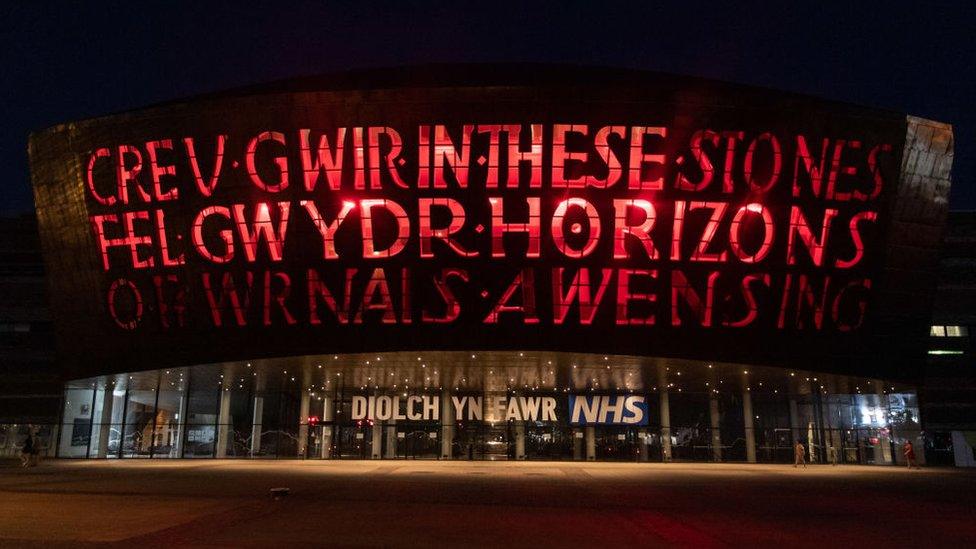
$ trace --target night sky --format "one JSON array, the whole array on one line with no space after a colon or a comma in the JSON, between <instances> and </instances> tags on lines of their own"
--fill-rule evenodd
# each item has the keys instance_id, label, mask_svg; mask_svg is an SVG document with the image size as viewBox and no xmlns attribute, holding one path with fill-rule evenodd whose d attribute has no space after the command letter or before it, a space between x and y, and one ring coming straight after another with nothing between
<instances>
[{"instance_id":1,"label":"night sky","mask_svg":"<svg viewBox=\"0 0 976 549\"><path fill-rule=\"evenodd\" d=\"M953 124L956 138L951 208L976 210L976 67L976 2L959 1L953 6L888 1L884 10L854 2L813 2L805 9L790 1L764 8L744 8L731 1L709 9L683 2L667 7L597 1L585 3L527 2L523 5L492 1L461 10L461 2L329 3L267 2L261 10L202 2L142 2L94 3L22 2L20 7L0 7L0 86L2 117L0 214L19 214L33 209L26 149L29 132L62 122L136 108L171 99L290 77L359 68L452 62L552 62L648 69L757 85L900 111Z\"/></svg>"}]
</instances>

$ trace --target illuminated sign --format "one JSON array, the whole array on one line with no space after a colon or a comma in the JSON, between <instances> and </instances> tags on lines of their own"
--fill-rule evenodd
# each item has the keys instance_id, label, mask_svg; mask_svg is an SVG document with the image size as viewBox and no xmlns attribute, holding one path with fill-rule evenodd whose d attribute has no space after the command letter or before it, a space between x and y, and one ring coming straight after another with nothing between
<instances>
[{"instance_id":1,"label":"illuminated sign","mask_svg":"<svg viewBox=\"0 0 976 549\"><path fill-rule=\"evenodd\" d=\"M29 153L60 357L69 378L195 364L395 351L555 351L720 361L898 378L923 356L953 150L950 126L903 115L771 91L670 76L563 68L525 74L440 72L409 77L379 70L367 81L326 79L216 95L56 126L31 135Z\"/></svg>"},{"instance_id":2,"label":"illuminated sign","mask_svg":"<svg viewBox=\"0 0 976 549\"><path fill-rule=\"evenodd\" d=\"M557 399L551 396L451 396L455 421L474 421L503 422L507 421L558 422ZM596 425L627 425L644 426L649 424L648 405L644 396L630 395L574 395L568 395L568 423L575 426ZM351 400L351 420L356 421L439 421L441 417L441 401L439 395L414 395L405 397L395 396L353 396Z\"/></svg>"},{"instance_id":3,"label":"illuminated sign","mask_svg":"<svg viewBox=\"0 0 976 549\"><path fill-rule=\"evenodd\" d=\"M569 395L570 424L574 425L614 424L627 425L648 425L649 421L648 405L644 396L626 395L617 396L611 395Z\"/></svg>"},{"instance_id":4,"label":"illuminated sign","mask_svg":"<svg viewBox=\"0 0 976 549\"><path fill-rule=\"evenodd\" d=\"M883 200L897 175L896 144L866 136L648 124L469 123L456 125L304 127L206 135L160 135L148 140L104 143L83 154L84 178L93 255L102 269L104 314L120 331L178 331L193 326L221 330L258 326L289 326L497 324L640 327L659 326L738 330L758 325L791 330L850 332L863 326L879 258Z\"/></svg>"}]
</instances>

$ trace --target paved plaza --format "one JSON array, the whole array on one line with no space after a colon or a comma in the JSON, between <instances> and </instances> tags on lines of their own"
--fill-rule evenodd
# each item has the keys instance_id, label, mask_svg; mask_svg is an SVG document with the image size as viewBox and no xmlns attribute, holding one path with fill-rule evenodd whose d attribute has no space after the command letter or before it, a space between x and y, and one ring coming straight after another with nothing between
<instances>
[{"instance_id":1,"label":"paved plaza","mask_svg":"<svg viewBox=\"0 0 976 549\"><path fill-rule=\"evenodd\" d=\"M12 461L0 463L0 546L78 546L109 543L143 547L182 545L236 547L240 546L545 547L640 545L749 546L762 545L836 547L976 545L976 473L962 470L818 465L799 470L785 465L526 462L331 461L48 461L33 469L18 469ZM278 501L269 496L269 489L287 486L291 493Z\"/></svg>"}]
</instances>

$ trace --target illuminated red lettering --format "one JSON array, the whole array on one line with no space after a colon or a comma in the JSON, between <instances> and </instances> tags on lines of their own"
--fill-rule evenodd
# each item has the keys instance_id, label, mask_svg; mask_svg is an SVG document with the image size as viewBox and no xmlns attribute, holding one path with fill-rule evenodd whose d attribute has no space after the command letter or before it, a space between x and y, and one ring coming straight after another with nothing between
<instances>
[{"instance_id":1,"label":"illuminated red lettering","mask_svg":"<svg viewBox=\"0 0 976 549\"><path fill-rule=\"evenodd\" d=\"M687 212L698 209L710 209L711 213L699 241L699 244L688 260L690 261L711 262L725 262L727 259L727 252L709 253L707 250L715 236L720 222L724 217L725 213L728 208L728 203L722 202L709 202L693 201L688 204Z\"/></svg>"},{"instance_id":2,"label":"illuminated red lettering","mask_svg":"<svg viewBox=\"0 0 976 549\"><path fill-rule=\"evenodd\" d=\"M174 186L165 192L162 191L161 177L165 176L170 177L175 177L176 169L174 164L162 165L159 159L159 150L173 151L173 145L172 140L168 139L163 140L151 141L146 144L146 148L149 156L150 173L152 178L154 196L157 201L177 200L179 195L178 188Z\"/></svg>"},{"instance_id":3,"label":"illuminated red lettering","mask_svg":"<svg viewBox=\"0 0 976 549\"><path fill-rule=\"evenodd\" d=\"M136 235L135 222L138 220L144 221L148 224L150 217L148 211L136 211L134 212L126 212L123 216L126 232L126 236L125 240L130 249L130 253L133 267L137 269L149 268L153 267L155 263L151 253L152 240L151 235ZM150 253L145 259L140 259L139 247L149 247Z\"/></svg>"},{"instance_id":4,"label":"illuminated red lettering","mask_svg":"<svg viewBox=\"0 0 976 549\"><path fill-rule=\"evenodd\" d=\"M819 198L821 193L824 174L826 167L827 153L829 146L829 139L824 138L822 144L822 148L819 162L815 162L812 157L805 136L797 134L797 148L794 166L793 197L799 197L801 193L800 182L799 181L801 164L808 175L810 186L813 196Z\"/></svg>"},{"instance_id":5,"label":"illuminated red lettering","mask_svg":"<svg viewBox=\"0 0 976 549\"><path fill-rule=\"evenodd\" d=\"M361 215L361 225L363 241L363 258L386 258L395 256L404 249L409 238L410 230L410 222L406 212L399 204L391 200L383 199L370 199L360 201ZM374 231L372 210L377 207L385 210L395 217L397 225L397 237L386 249L377 249L374 242L375 235Z\"/></svg>"},{"instance_id":6,"label":"illuminated red lettering","mask_svg":"<svg viewBox=\"0 0 976 549\"><path fill-rule=\"evenodd\" d=\"M766 193L778 182L782 167L781 145L775 135L767 132L759 135L750 143L745 156L743 169L745 178L752 192ZM760 181L757 174L761 171L754 168L755 153L759 143L767 142L771 150L771 164L765 182Z\"/></svg>"},{"instance_id":7,"label":"illuminated red lettering","mask_svg":"<svg viewBox=\"0 0 976 549\"><path fill-rule=\"evenodd\" d=\"M108 252L109 248L127 246L130 251L131 265L136 269L150 268L154 266L154 259L151 254L146 259L141 258L140 247L152 247L152 235L143 235L137 234L135 224L137 220L149 222L149 211L135 211L122 214L122 222L125 236L116 238L110 238L106 236L106 223L119 223L119 218L116 214L96 215L91 217L91 221L102 259L104 271L108 271L110 267L110 257Z\"/></svg>"},{"instance_id":8,"label":"illuminated red lettering","mask_svg":"<svg viewBox=\"0 0 976 549\"><path fill-rule=\"evenodd\" d=\"M142 189L137 179L142 169L142 156L138 148L130 145L118 145L117 173L118 195L123 204L129 205L129 182L133 183L139 197L143 201L147 203L151 202L151 196ZM134 161L130 165L126 160L127 157L131 157Z\"/></svg>"},{"instance_id":9,"label":"illuminated red lettering","mask_svg":"<svg viewBox=\"0 0 976 549\"><path fill-rule=\"evenodd\" d=\"M541 216L541 208L540 197L531 197L525 198L529 208L529 215L526 223L504 223L504 200L500 197L489 197L492 213L492 256L497 258L506 256L504 245L504 237L506 233L526 233L528 237L528 245L526 257L533 258L540 258L541 246L541 230L540 226Z\"/></svg>"},{"instance_id":10,"label":"illuminated red lettering","mask_svg":"<svg viewBox=\"0 0 976 549\"><path fill-rule=\"evenodd\" d=\"M445 305L445 312L443 316L435 316L424 309L422 312L422 322L427 323L436 323L443 324L450 323L456 320L460 314L461 310L461 305L450 287L449 282L449 278L457 278L466 283L470 280L467 270L452 268L445 268L441 270L440 275L434 278L435 288L443 301Z\"/></svg>"},{"instance_id":11,"label":"illuminated red lettering","mask_svg":"<svg viewBox=\"0 0 976 549\"><path fill-rule=\"evenodd\" d=\"M744 317L736 321L726 320L723 324L724 326L738 328L750 325L758 317L758 305L751 287L754 282L761 282L768 288L771 284L771 276L767 273L763 274L747 274L742 278L741 287L741 291L746 303L746 307L747 311Z\"/></svg>"},{"instance_id":12,"label":"illuminated red lettering","mask_svg":"<svg viewBox=\"0 0 976 549\"><path fill-rule=\"evenodd\" d=\"M613 238L614 242L614 259L620 259L629 257L626 248L626 238L629 234L640 242L650 260L658 259L658 253L650 236L656 217L656 212L651 202L643 199L614 199L613 204L615 215ZM643 220L637 225L628 224L628 212L631 207L643 211Z\"/></svg>"},{"instance_id":13,"label":"illuminated red lettering","mask_svg":"<svg viewBox=\"0 0 976 549\"><path fill-rule=\"evenodd\" d=\"M229 304L237 325L242 326L247 325L246 312L249 306L253 283L253 273L246 272L246 286L243 291L243 295L239 294L233 276L229 272L222 275L219 300L214 294L211 282L211 273L205 272L201 274L203 287L211 313L214 326L220 328L223 324L223 311Z\"/></svg>"},{"instance_id":14,"label":"illuminated red lettering","mask_svg":"<svg viewBox=\"0 0 976 549\"><path fill-rule=\"evenodd\" d=\"M579 323L583 325L591 325L593 321L611 280L613 273L613 269L605 268L601 270L602 277L595 295L591 301L590 269L585 267L578 270L574 276L568 288L563 289L564 267L553 268L553 285L554 323L560 325L564 323L570 309L575 301L579 300Z\"/></svg>"},{"instance_id":15,"label":"illuminated red lettering","mask_svg":"<svg viewBox=\"0 0 976 549\"><path fill-rule=\"evenodd\" d=\"M831 165L825 199L830 200L849 201L852 193L836 191L837 179L839 175L856 176L857 170L854 165L842 165L842 156L845 146L850 149L857 150L861 149L861 142L856 140L847 141L843 139L836 140Z\"/></svg>"},{"instance_id":16,"label":"illuminated red lettering","mask_svg":"<svg viewBox=\"0 0 976 549\"><path fill-rule=\"evenodd\" d=\"M571 170L571 162L576 162L578 167L586 161L586 153L581 151L567 151L568 140L567 134L574 133L586 136L588 132L588 125L581 125L555 124L553 128L552 165L552 188L581 188L585 186L582 175L570 178L568 174L572 172L582 174L582 169Z\"/></svg>"},{"instance_id":17,"label":"illuminated red lettering","mask_svg":"<svg viewBox=\"0 0 976 549\"><path fill-rule=\"evenodd\" d=\"M744 132L740 131L726 131L722 133L722 137L726 139L726 148L724 157L723 172L723 192L730 193L734 192L734 184L733 173L735 148L739 140L744 139Z\"/></svg>"},{"instance_id":18,"label":"illuminated red lettering","mask_svg":"<svg viewBox=\"0 0 976 549\"><path fill-rule=\"evenodd\" d=\"M827 245L831 221L838 213L837 209L827 208L824 213L822 230L819 240L815 238L808 222L798 206L793 205L791 209L790 224L787 247L787 263L792 266L796 261L794 245L797 235L805 246L815 266L822 266L824 250Z\"/></svg>"},{"instance_id":19,"label":"illuminated red lettering","mask_svg":"<svg viewBox=\"0 0 976 549\"><path fill-rule=\"evenodd\" d=\"M355 127L352 129L353 141L353 158L354 176L353 178L354 188L358 190L365 190L365 151L363 141L363 127Z\"/></svg>"},{"instance_id":20,"label":"illuminated red lettering","mask_svg":"<svg viewBox=\"0 0 976 549\"><path fill-rule=\"evenodd\" d=\"M719 147L721 138L720 134L711 130L699 130L692 134L690 141L690 149L693 156L702 172L702 177L697 183L690 180L683 174L679 172L676 185L678 190L696 192L706 189L713 179L714 175L714 167L708 155L703 151L702 142L710 142L713 148Z\"/></svg>"},{"instance_id":21,"label":"illuminated red lettering","mask_svg":"<svg viewBox=\"0 0 976 549\"><path fill-rule=\"evenodd\" d=\"M394 184L401 188L408 188L408 186L400 176L397 168L394 164L394 159L399 159L402 148L402 141L398 132L391 127L369 127L368 132L369 161L370 165L369 172L370 188L374 190L382 189L380 173L381 164L385 166ZM390 151L384 155L381 163L380 146L380 136L386 136L390 141Z\"/></svg>"},{"instance_id":22,"label":"illuminated red lettering","mask_svg":"<svg viewBox=\"0 0 976 549\"><path fill-rule=\"evenodd\" d=\"M282 149L286 144L285 136L279 132L265 131L251 139L247 147L245 159L248 173L252 182L257 188L270 193L276 193L287 189L289 184L287 159L283 150L271 158L277 169L277 180L265 181L257 169L256 164L257 150L260 144L272 142L280 144Z\"/></svg>"},{"instance_id":23,"label":"illuminated red lettering","mask_svg":"<svg viewBox=\"0 0 976 549\"><path fill-rule=\"evenodd\" d=\"M95 165L99 158L110 158L111 154L109 148L99 148L90 156L86 171L86 180L89 191L92 197L101 205L110 206L114 205L117 199L114 195L101 196L96 189L93 173Z\"/></svg>"},{"instance_id":24,"label":"illuminated red lettering","mask_svg":"<svg viewBox=\"0 0 976 549\"><path fill-rule=\"evenodd\" d=\"M186 287L179 283L179 277L175 274L167 274L165 275L153 275L153 281L156 292L157 304L161 326L165 329L171 328L171 316L177 327L185 327L185 315L187 307L186 298ZM171 297L167 296L166 288L170 286L175 287Z\"/></svg>"},{"instance_id":25,"label":"illuminated red lettering","mask_svg":"<svg viewBox=\"0 0 976 549\"><path fill-rule=\"evenodd\" d=\"M867 303L867 294L871 287L871 279L861 279L852 281L843 287L836 295L832 305L832 318L839 332L851 332L860 328L864 322ZM850 292L859 292L855 295L857 315L852 323L843 318L841 308L844 299Z\"/></svg>"},{"instance_id":26,"label":"illuminated red lettering","mask_svg":"<svg viewBox=\"0 0 976 549\"><path fill-rule=\"evenodd\" d=\"M777 329L785 329L785 320L788 307L789 297L791 293L792 285L792 274L788 272L785 276L779 312L777 319Z\"/></svg>"},{"instance_id":27,"label":"illuminated red lettering","mask_svg":"<svg viewBox=\"0 0 976 549\"><path fill-rule=\"evenodd\" d=\"M411 288L411 279L409 267L403 267L401 270L401 294L401 324L412 324L412 315L410 298L412 293Z\"/></svg>"},{"instance_id":28,"label":"illuminated red lettering","mask_svg":"<svg viewBox=\"0 0 976 549\"><path fill-rule=\"evenodd\" d=\"M363 316L366 311L383 311L381 322L384 324L396 324L396 316L392 299L390 293L384 270L380 268L375 268L364 291L362 301L362 306L357 312L354 319L354 323L359 324L363 323Z\"/></svg>"},{"instance_id":29,"label":"illuminated red lettering","mask_svg":"<svg viewBox=\"0 0 976 549\"><path fill-rule=\"evenodd\" d=\"M744 263L756 263L762 261L770 252L774 238L774 224L771 212L760 204L750 203L740 208L734 216L730 227L729 244L735 256ZM759 215L763 223L763 240L759 248L751 254L743 249L741 233L745 224L743 220L748 214Z\"/></svg>"},{"instance_id":30,"label":"illuminated red lettering","mask_svg":"<svg viewBox=\"0 0 976 549\"><path fill-rule=\"evenodd\" d=\"M110 268L110 260L108 252L109 248L122 246L126 245L126 240L124 237L116 238L110 238L106 236L106 222L114 223L118 223L118 216L114 214L109 214L105 215L95 215L91 217L91 221L102 259L103 265L103 270L108 271Z\"/></svg>"},{"instance_id":31,"label":"illuminated red lettering","mask_svg":"<svg viewBox=\"0 0 976 549\"><path fill-rule=\"evenodd\" d=\"M588 201L582 198L570 198L560 202L554 212L551 224L552 236L556 247L563 255L573 258L582 258L591 254L597 246L601 232L600 219L595 207ZM566 239L564 233L564 219L570 207L580 208L586 215L588 222L588 237L586 243L579 249L572 247ZM574 223L570 230L576 235L583 231L580 223Z\"/></svg>"},{"instance_id":32,"label":"illuminated red lettering","mask_svg":"<svg viewBox=\"0 0 976 549\"><path fill-rule=\"evenodd\" d=\"M345 272L344 301L342 307L340 308L329 289L324 283L315 269L307 269L309 322L313 325L320 325L322 321L318 313L318 304L320 299L324 302L340 324L348 324L351 304L352 283L354 275L358 271L354 268L348 268Z\"/></svg>"},{"instance_id":33,"label":"illuminated red lettering","mask_svg":"<svg viewBox=\"0 0 976 549\"><path fill-rule=\"evenodd\" d=\"M195 149L194 139L191 137L184 137L184 143L188 157L189 163L194 175L194 180L199 191L202 196L207 197L212 196L214 190L217 185L222 166L227 135L222 134L217 136L215 157L213 170L209 181L204 180Z\"/></svg>"},{"instance_id":34,"label":"illuminated red lettering","mask_svg":"<svg viewBox=\"0 0 976 549\"><path fill-rule=\"evenodd\" d=\"M847 269L852 267L861 261L865 252L864 244L862 235L858 226L861 221L869 221L874 222L877 218L877 213L872 211L861 211L851 217L849 224L850 232L855 249L855 256L849 260L843 260L839 259L835 260L835 268L842 269Z\"/></svg>"},{"instance_id":35,"label":"illuminated red lettering","mask_svg":"<svg viewBox=\"0 0 976 549\"><path fill-rule=\"evenodd\" d=\"M653 312L641 318L632 318L630 314L630 302L656 303L658 297L653 293L635 292L631 290L630 281L632 277L642 276L648 277L652 280L656 280L658 274L657 270L629 269L618 269L618 279L616 301L616 325L655 325L655 316Z\"/></svg>"},{"instance_id":36,"label":"illuminated red lettering","mask_svg":"<svg viewBox=\"0 0 976 549\"><path fill-rule=\"evenodd\" d=\"M133 282L123 278L113 281L109 289L107 298L109 312L115 323L121 328L127 330L134 330L138 325L142 318L144 308L141 293ZM127 318L120 317L117 307L118 293L124 289L128 290L133 304L131 317Z\"/></svg>"},{"instance_id":37,"label":"illuminated red lettering","mask_svg":"<svg viewBox=\"0 0 976 549\"><path fill-rule=\"evenodd\" d=\"M620 160L609 146L608 139L611 134L618 136L621 140L625 139L626 127L622 126L607 126L599 129L595 135L594 140L595 148L599 157L607 167L607 176L603 179L588 174L584 178L585 185L589 187L600 188L609 188L617 184L621 179L623 172Z\"/></svg>"},{"instance_id":38,"label":"illuminated red lettering","mask_svg":"<svg viewBox=\"0 0 976 549\"><path fill-rule=\"evenodd\" d=\"M682 271L676 269L671 272L671 320L672 326L681 326L680 305L682 300L697 318L701 326L708 327L712 325L715 291L715 283L720 274L717 270L709 273L706 286L706 296L703 303L700 295L690 283Z\"/></svg>"},{"instance_id":39,"label":"illuminated red lettering","mask_svg":"<svg viewBox=\"0 0 976 549\"><path fill-rule=\"evenodd\" d=\"M165 216L163 210L159 209L156 212L156 221L158 238L162 261L164 267L176 266L185 264L185 256L181 251L175 259L171 254L171 249L168 242L168 238L165 226ZM177 234L177 242L183 239Z\"/></svg>"},{"instance_id":40,"label":"illuminated red lettering","mask_svg":"<svg viewBox=\"0 0 976 549\"><path fill-rule=\"evenodd\" d=\"M303 200L299 203L308 213L310 218L317 229L323 240L323 259L329 260L340 258L335 248L335 233L351 211L355 208L355 203L351 201L343 201L341 209L331 223L326 223L314 202L307 200Z\"/></svg>"},{"instance_id":41,"label":"illuminated red lettering","mask_svg":"<svg viewBox=\"0 0 976 549\"><path fill-rule=\"evenodd\" d=\"M198 213L193 223L192 240L194 247L202 257L214 263L222 264L230 261L234 258L233 232L229 229L223 229L218 232L218 236L223 243L223 251L217 253L211 252L204 240L203 235L204 225L208 218L215 217L222 217L228 221L232 220L229 208L222 206L209 206Z\"/></svg>"},{"instance_id":42,"label":"illuminated red lettering","mask_svg":"<svg viewBox=\"0 0 976 549\"><path fill-rule=\"evenodd\" d=\"M507 125L503 127L508 134L508 173L506 186L510 188L521 185L520 168L524 162L529 164L529 188L539 188L542 184L542 162L543 140L543 128L541 124L531 124L529 128L529 149L525 152L520 145L520 139L521 125Z\"/></svg>"},{"instance_id":43,"label":"illuminated red lettering","mask_svg":"<svg viewBox=\"0 0 976 549\"><path fill-rule=\"evenodd\" d=\"M507 312L513 312L522 314L522 323L527 324L538 324L540 320L536 314L536 305L534 283L534 270L530 268L521 269L483 321L486 324L497 324L501 314ZM510 304L514 295L521 289L521 304Z\"/></svg>"},{"instance_id":44,"label":"illuminated red lettering","mask_svg":"<svg viewBox=\"0 0 976 549\"><path fill-rule=\"evenodd\" d=\"M285 303L290 294L291 282L289 275L283 272L277 272L265 271L264 278L263 325L267 326L271 326L271 305L272 297L274 297L274 301L278 306L287 324L292 325L298 321L295 318L289 311ZM280 289L276 292L272 291L272 280L280 281Z\"/></svg>"},{"instance_id":45,"label":"illuminated red lettering","mask_svg":"<svg viewBox=\"0 0 976 549\"><path fill-rule=\"evenodd\" d=\"M872 148L868 155L868 167L872 177L873 186L870 194L865 194L856 189L853 193L853 199L864 201L873 200L879 196L884 186L884 180L878 158L878 154L882 152L890 153L892 149L891 144L881 144Z\"/></svg>"},{"instance_id":46,"label":"illuminated red lettering","mask_svg":"<svg viewBox=\"0 0 976 549\"><path fill-rule=\"evenodd\" d=\"M433 163L434 179L433 184L435 188L447 188L446 167L450 167L460 188L466 188L468 183L468 168L470 160L470 151L471 137L474 130L474 125L464 125L462 131L462 140L460 153L450 137L445 127L441 125L434 125Z\"/></svg>"},{"instance_id":47,"label":"illuminated red lettering","mask_svg":"<svg viewBox=\"0 0 976 549\"><path fill-rule=\"evenodd\" d=\"M633 190L663 190L663 173L652 179L645 178L645 170L655 164L663 167L667 157L663 154L650 154L644 153L645 136L652 135L666 138L667 128L663 127L651 127L635 126L631 128L628 189Z\"/></svg>"},{"instance_id":48,"label":"illuminated red lettering","mask_svg":"<svg viewBox=\"0 0 976 549\"><path fill-rule=\"evenodd\" d=\"M797 289L796 316L796 328L801 329L805 328L804 317L804 303L812 309L813 319L813 323L816 330L821 330L823 323L823 315L826 307L827 295L827 291L830 280L830 276L825 276L821 293L818 301L813 288L807 275L801 273L798 278Z\"/></svg>"},{"instance_id":49,"label":"illuminated red lettering","mask_svg":"<svg viewBox=\"0 0 976 549\"><path fill-rule=\"evenodd\" d=\"M324 133L319 137L313 158L309 137L310 129L300 129L299 134L300 154L304 178L304 187L307 192L313 192L322 176L323 171L330 190L336 191L340 190L343 164L346 128L342 127L336 130L336 134L334 152L329 152L334 149L330 147L328 136Z\"/></svg>"},{"instance_id":50,"label":"illuminated red lettering","mask_svg":"<svg viewBox=\"0 0 976 549\"><path fill-rule=\"evenodd\" d=\"M429 188L431 184L430 163L431 150L430 147L430 126L422 125L418 128L418 172L417 187L423 189Z\"/></svg>"},{"instance_id":51,"label":"illuminated red lettering","mask_svg":"<svg viewBox=\"0 0 976 549\"><path fill-rule=\"evenodd\" d=\"M419 198L418 203L420 256L424 258L430 258L434 257L432 242L435 238L444 242L449 248L462 257L474 257L478 256L478 251L468 251L459 243L450 237L463 228L465 220L465 212L463 206L455 200L450 198ZM430 211L433 206L445 208L449 211L451 216L448 227L436 229L432 228Z\"/></svg>"},{"instance_id":52,"label":"illuminated red lettering","mask_svg":"<svg viewBox=\"0 0 976 549\"><path fill-rule=\"evenodd\" d=\"M245 206L241 204L234 204L232 208L234 218L245 253L248 262L256 262L259 243L262 239L266 242L268 254L271 261L281 261L283 257L283 248L287 229L290 207L290 202L277 202L279 222L276 229L272 222L268 203L258 203L255 208L253 222L249 225L244 213Z\"/></svg>"}]
</instances>

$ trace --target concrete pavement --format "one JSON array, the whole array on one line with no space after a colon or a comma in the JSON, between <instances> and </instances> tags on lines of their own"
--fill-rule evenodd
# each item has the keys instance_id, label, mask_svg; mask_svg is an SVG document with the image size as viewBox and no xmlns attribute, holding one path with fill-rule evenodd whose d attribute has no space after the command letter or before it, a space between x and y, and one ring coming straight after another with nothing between
<instances>
[{"instance_id":1,"label":"concrete pavement","mask_svg":"<svg viewBox=\"0 0 976 549\"><path fill-rule=\"evenodd\" d=\"M114 544L146 547L184 545L231 547L301 545L311 546L504 547L647 545L739 546L744 545L839 546L976 545L976 473L951 469L906 470L900 467L814 466L802 470L783 465L582 463L562 462L311 461L149 460L93 461L47 461L32 470L0 465L0 546ZM276 502L269 495L269 488L290 487L291 495Z\"/></svg>"}]
</instances>

